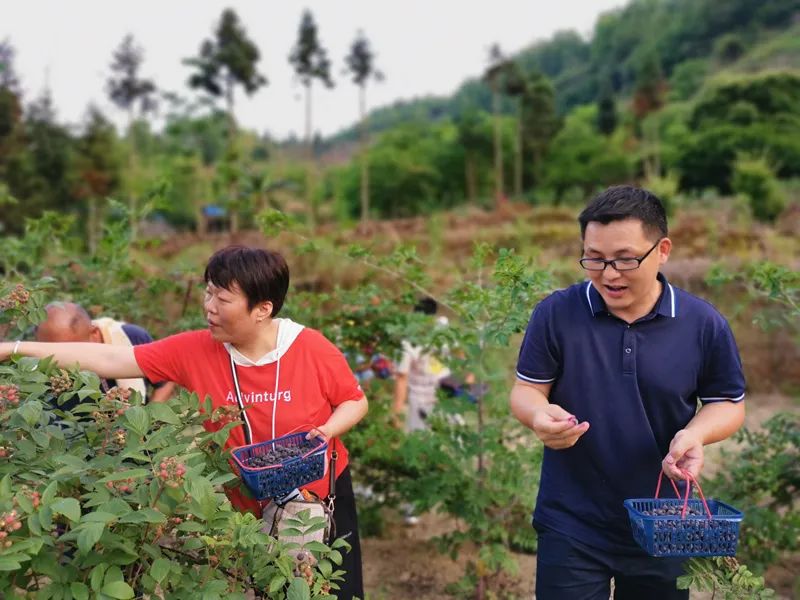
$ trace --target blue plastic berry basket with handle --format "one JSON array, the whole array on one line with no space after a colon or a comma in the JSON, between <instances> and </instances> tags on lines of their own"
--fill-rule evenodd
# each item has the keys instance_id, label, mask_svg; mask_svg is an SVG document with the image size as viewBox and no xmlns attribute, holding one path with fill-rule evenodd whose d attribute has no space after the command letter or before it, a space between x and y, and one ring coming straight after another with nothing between
<instances>
[{"instance_id":1,"label":"blue plastic berry basket with handle","mask_svg":"<svg viewBox=\"0 0 800 600\"><path fill-rule=\"evenodd\" d=\"M634 539L652 557L736 556L740 525L744 514L731 506L713 499L706 500L699 485L692 475L685 471L688 478L685 497L681 499L675 483L670 480L678 499L658 499L663 474L662 470L656 489L655 498L625 499L624 505L628 512ZM696 486L701 499L689 499L692 483Z\"/></svg>"},{"instance_id":2,"label":"blue plastic berry basket with handle","mask_svg":"<svg viewBox=\"0 0 800 600\"><path fill-rule=\"evenodd\" d=\"M247 487L257 500L273 499L284 497L295 489L322 478L325 473L325 459L329 443L322 438L306 440L307 430L289 434L267 441L235 448L232 451L232 456L241 477ZM314 445L303 455L286 459L274 464L258 467L251 466L253 458L262 456L279 447L295 447L307 445L310 441Z\"/></svg>"}]
</instances>

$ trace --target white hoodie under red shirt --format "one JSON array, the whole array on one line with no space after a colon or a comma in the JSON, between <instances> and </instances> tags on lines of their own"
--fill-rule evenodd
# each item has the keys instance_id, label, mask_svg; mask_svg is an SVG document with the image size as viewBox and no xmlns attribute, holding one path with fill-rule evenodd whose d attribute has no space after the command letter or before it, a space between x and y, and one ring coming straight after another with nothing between
<instances>
[{"instance_id":1,"label":"white hoodie under red shirt","mask_svg":"<svg viewBox=\"0 0 800 600\"><path fill-rule=\"evenodd\" d=\"M171 336L155 342L134 347L136 362L150 381L172 381L197 394L201 401L207 396L211 396L213 409L223 406L237 406L237 395L231 371L231 356L234 362L243 404L249 408L244 412L245 424L231 430L226 449L247 444L244 427L249 429L253 443L266 441L291 432L325 424L336 406L346 401L359 400L364 395L343 354L318 331L304 327L288 319L277 319L279 327L276 349L254 362L242 355L233 346L215 341L208 330L192 331ZM229 490L228 495L235 507L260 514L260 504L237 490ZM338 438L335 444L338 455L336 472L337 478L348 464L348 452ZM328 480L324 477L305 487L323 498L328 494ZM207 431L216 431L223 425L209 421L204 424ZM327 451L329 457L334 445L332 440Z\"/></svg>"}]
</instances>

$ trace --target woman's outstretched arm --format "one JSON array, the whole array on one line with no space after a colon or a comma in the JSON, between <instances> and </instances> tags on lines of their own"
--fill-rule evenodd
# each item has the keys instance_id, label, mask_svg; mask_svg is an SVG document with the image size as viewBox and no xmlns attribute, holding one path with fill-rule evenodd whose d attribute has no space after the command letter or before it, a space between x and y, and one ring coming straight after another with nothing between
<instances>
[{"instance_id":1,"label":"woman's outstretched arm","mask_svg":"<svg viewBox=\"0 0 800 600\"><path fill-rule=\"evenodd\" d=\"M0 342L0 362L8 359L14 351L24 356L39 358L53 356L55 360L60 366L69 368L77 365L82 369L95 372L101 377L110 379L143 377L144 376L135 359L133 347L129 346L118 346L100 343L50 343L24 341L20 342Z\"/></svg>"}]
</instances>

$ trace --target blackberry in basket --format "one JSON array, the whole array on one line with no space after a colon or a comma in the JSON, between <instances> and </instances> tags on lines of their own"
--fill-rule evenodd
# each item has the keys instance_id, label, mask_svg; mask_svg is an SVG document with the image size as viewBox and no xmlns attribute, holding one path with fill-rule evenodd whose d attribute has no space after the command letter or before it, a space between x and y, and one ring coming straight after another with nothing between
<instances>
[{"instance_id":1,"label":"blackberry in basket","mask_svg":"<svg viewBox=\"0 0 800 600\"><path fill-rule=\"evenodd\" d=\"M281 498L296 488L321 479L325 471L325 463L328 443L320 438L309 440L305 439L308 432L303 431L289 434L268 441L235 448L232 452L232 457L240 476L247 487L256 499Z\"/></svg>"},{"instance_id":2,"label":"blackberry in basket","mask_svg":"<svg viewBox=\"0 0 800 600\"><path fill-rule=\"evenodd\" d=\"M251 457L245 464L249 467L265 467L281 463L293 458L297 458L302 456L314 448L317 444L307 440L306 442L295 446L277 446L264 454Z\"/></svg>"},{"instance_id":3,"label":"blackberry in basket","mask_svg":"<svg viewBox=\"0 0 800 600\"><path fill-rule=\"evenodd\" d=\"M735 556L737 547L740 523L744 515L734 508L717 500L711 499L706 500L696 480L687 472L689 482L683 500L674 482L673 487L678 499L660 499L661 473L654 498L636 498L624 500L624 505L628 512L633 536L637 543L651 556ZM689 499L691 484L695 485L702 500Z\"/></svg>"}]
</instances>

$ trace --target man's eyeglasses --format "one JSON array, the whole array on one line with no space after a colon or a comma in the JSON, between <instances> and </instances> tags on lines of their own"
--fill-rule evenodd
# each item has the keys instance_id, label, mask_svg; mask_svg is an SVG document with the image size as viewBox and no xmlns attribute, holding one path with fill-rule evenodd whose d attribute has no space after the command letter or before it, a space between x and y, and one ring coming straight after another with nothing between
<instances>
[{"instance_id":1,"label":"man's eyeglasses","mask_svg":"<svg viewBox=\"0 0 800 600\"><path fill-rule=\"evenodd\" d=\"M640 265L652 252L660 243L663 240L659 239L645 254L639 257L623 258L618 258L609 260L598 258L583 258L579 260L580 265L586 270L595 271L604 271L609 264L617 271L628 271L638 269Z\"/></svg>"}]
</instances>

